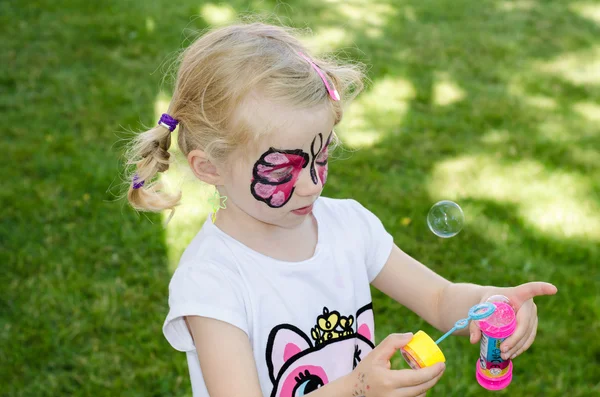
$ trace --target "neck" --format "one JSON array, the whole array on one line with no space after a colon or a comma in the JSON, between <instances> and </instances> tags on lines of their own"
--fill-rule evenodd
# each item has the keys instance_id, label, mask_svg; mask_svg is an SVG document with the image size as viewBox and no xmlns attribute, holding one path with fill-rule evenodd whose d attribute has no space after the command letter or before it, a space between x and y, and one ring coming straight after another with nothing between
<instances>
[{"instance_id":1,"label":"neck","mask_svg":"<svg viewBox=\"0 0 600 397\"><path fill-rule=\"evenodd\" d=\"M250 234L264 237L273 238L279 237L286 234L286 231L290 230L283 227L263 222L253 217L244 211L231 201L225 210L219 210L215 222L216 226L231 236L246 235Z\"/></svg>"},{"instance_id":2,"label":"neck","mask_svg":"<svg viewBox=\"0 0 600 397\"><path fill-rule=\"evenodd\" d=\"M312 215L305 217L304 222L292 228L288 228L263 222L251 216L235 205L235 203L231 203L225 210L220 210L217 215L215 225L228 235L254 250L277 259L289 261L297 261L306 259L312 256L318 239L316 221Z\"/></svg>"}]
</instances>

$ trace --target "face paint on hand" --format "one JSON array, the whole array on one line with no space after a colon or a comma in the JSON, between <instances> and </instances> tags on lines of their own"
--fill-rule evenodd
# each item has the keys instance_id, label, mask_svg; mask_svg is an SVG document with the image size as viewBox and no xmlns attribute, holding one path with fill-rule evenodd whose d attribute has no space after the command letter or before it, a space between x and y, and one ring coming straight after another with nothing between
<instances>
[{"instance_id":1,"label":"face paint on hand","mask_svg":"<svg viewBox=\"0 0 600 397\"><path fill-rule=\"evenodd\" d=\"M313 157L310 170L311 178L314 184L318 184L317 172L323 186L325 185L327 177L328 171L328 147L331 141L333 133L330 134L327 140L323 146L323 141L322 134L319 133L312 142L311 147L311 153ZM315 143L319 140L319 148L315 153ZM314 166L316 162L317 167Z\"/></svg>"},{"instance_id":2,"label":"face paint on hand","mask_svg":"<svg viewBox=\"0 0 600 397\"><path fill-rule=\"evenodd\" d=\"M265 152L255 164L253 170L253 177L251 185L251 193L256 199L265 203L270 207L275 208L281 207L287 203L291 197L294 190L294 186L303 168L307 166L309 159L309 155L300 149L290 150L279 150L272 148Z\"/></svg>"}]
</instances>

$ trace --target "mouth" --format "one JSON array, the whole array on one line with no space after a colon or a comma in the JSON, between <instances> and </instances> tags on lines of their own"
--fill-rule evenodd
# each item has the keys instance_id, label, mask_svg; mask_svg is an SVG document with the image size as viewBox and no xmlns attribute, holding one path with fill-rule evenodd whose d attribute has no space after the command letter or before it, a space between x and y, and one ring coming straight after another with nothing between
<instances>
[{"instance_id":1,"label":"mouth","mask_svg":"<svg viewBox=\"0 0 600 397\"><path fill-rule=\"evenodd\" d=\"M292 211L291 212L297 215L306 215L312 212L313 207L313 203L309 205Z\"/></svg>"}]
</instances>

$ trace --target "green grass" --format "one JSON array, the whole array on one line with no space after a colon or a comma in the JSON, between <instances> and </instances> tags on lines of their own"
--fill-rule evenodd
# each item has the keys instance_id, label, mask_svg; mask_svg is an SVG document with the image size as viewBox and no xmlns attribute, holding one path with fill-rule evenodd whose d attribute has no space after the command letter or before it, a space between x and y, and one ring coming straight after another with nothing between
<instances>
[{"instance_id":1,"label":"green grass","mask_svg":"<svg viewBox=\"0 0 600 397\"><path fill-rule=\"evenodd\" d=\"M292 26L313 28L315 50L341 49L343 56L368 63L372 84L348 112L339 133L348 144L363 147L333 163L325 196L356 198L378 215L403 249L451 280L506 286L539 279L556 283L559 295L538 300L540 319L538 337L532 349L515 361L515 384L497 395L526 396L590 396L600 394L600 249L600 6L593 2L460 0L352 1L229 1L229 7L200 1L6 1L0 2L0 29L3 45L0 55L0 109L3 119L0 204L0 259L4 265L0 281L0 396L191 396L185 356L171 349L160 332L167 308L167 286L174 261L198 225L199 215L183 220L191 202L165 231L161 216L136 214L114 196L118 192L123 130L154 124L159 101L169 94L168 86L160 86L165 63L187 42L187 30L201 29L242 12L274 12ZM432 396L491 396L476 384L473 371L478 349L461 338L452 338L443 343L449 367ZM468 219L463 231L453 239L441 240L427 230L425 218L430 205L441 199L453 199L462 206ZM425 330L436 336L437 332L388 298L374 293L378 340L391 332Z\"/></svg>"}]
</instances>

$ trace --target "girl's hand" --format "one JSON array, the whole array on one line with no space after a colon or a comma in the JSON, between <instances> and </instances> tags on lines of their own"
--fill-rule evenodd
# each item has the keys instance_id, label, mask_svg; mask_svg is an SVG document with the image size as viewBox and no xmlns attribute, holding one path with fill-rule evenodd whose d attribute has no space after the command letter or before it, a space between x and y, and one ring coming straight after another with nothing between
<instances>
[{"instance_id":1,"label":"girl's hand","mask_svg":"<svg viewBox=\"0 0 600 397\"><path fill-rule=\"evenodd\" d=\"M557 289L554 285L543 282L530 282L516 287L496 289L482 300L483 303L492 295L500 294L507 297L516 311L516 318L517 326L515 332L501 344L500 348L502 352L501 356L504 360L513 359L528 349L532 344L536 335L538 322L537 307L533 301L533 297L545 295L556 295ZM477 343L481 337L481 332L475 323L471 321L470 328L470 339L471 343Z\"/></svg>"},{"instance_id":2,"label":"girl's hand","mask_svg":"<svg viewBox=\"0 0 600 397\"><path fill-rule=\"evenodd\" d=\"M408 369L400 370L392 370L390 360L396 351L408 343L413 337L412 333L406 334L391 334L363 359L349 376L349 381L351 382L352 392L351 396L376 397L412 397L421 396L434 386L441 377L445 368L445 364L441 363L425 368L417 370Z\"/></svg>"}]
</instances>

